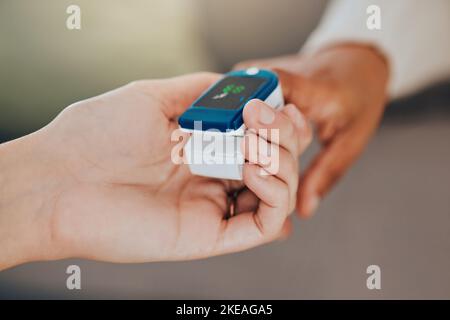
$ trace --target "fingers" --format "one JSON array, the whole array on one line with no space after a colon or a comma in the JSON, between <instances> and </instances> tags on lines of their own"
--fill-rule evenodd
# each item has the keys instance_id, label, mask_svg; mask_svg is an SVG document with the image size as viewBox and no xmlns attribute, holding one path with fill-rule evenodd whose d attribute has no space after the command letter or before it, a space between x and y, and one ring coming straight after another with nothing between
<instances>
[{"instance_id":1,"label":"fingers","mask_svg":"<svg viewBox=\"0 0 450 320\"><path fill-rule=\"evenodd\" d=\"M209 87L218 80L221 76L220 74L205 72L200 72L162 80L143 80L132 83L149 95L149 97L155 99L168 119L172 119L178 116L185 111L185 109Z\"/></svg>"},{"instance_id":2,"label":"fingers","mask_svg":"<svg viewBox=\"0 0 450 320\"><path fill-rule=\"evenodd\" d=\"M289 104L284 107L282 111L287 117L289 119L293 122L297 129L297 136L293 138L298 140L299 146L299 155L301 155L304 151L310 144L312 140L313 136L312 128L308 123L305 116L302 114L296 106L292 104Z\"/></svg>"},{"instance_id":3,"label":"fingers","mask_svg":"<svg viewBox=\"0 0 450 320\"><path fill-rule=\"evenodd\" d=\"M275 176L265 174L259 165L247 163L244 165L243 176L244 182L251 192L259 199L259 203L255 211L250 211L241 213L227 220L219 250L224 252L228 252L246 249L263 244L288 235L290 231L289 223L286 219L289 212L288 208L289 204L289 192L286 184Z\"/></svg>"},{"instance_id":4,"label":"fingers","mask_svg":"<svg viewBox=\"0 0 450 320\"><path fill-rule=\"evenodd\" d=\"M240 192L236 200L235 207L235 214L239 214L245 212L254 211L258 208L259 200L257 196L250 190L246 188Z\"/></svg>"},{"instance_id":5,"label":"fingers","mask_svg":"<svg viewBox=\"0 0 450 320\"><path fill-rule=\"evenodd\" d=\"M295 104L300 110L308 116L312 116L309 113L318 109L313 106L323 105L326 99L328 98L326 85L320 83L298 73L294 73L287 71L296 69L305 62L296 55L287 55L287 56L265 59L244 61L235 65L233 69L246 69L252 67L254 67L270 69L277 73L279 79L281 84L284 97L286 102Z\"/></svg>"},{"instance_id":6,"label":"fingers","mask_svg":"<svg viewBox=\"0 0 450 320\"><path fill-rule=\"evenodd\" d=\"M289 72L285 69L292 69L292 64L299 58L295 55L277 59L277 58L272 59L256 60L245 61L238 64L233 69L245 69L251 67L255 67L271 69L277 74L282 87L283 94L286 102L295 104L303 112L307 113L311 109L311 105L315 104L315 99L320 98L320 92L318 92L316 84L312 84L312 81L301 75Z\"/></svg>"},{"instance_id":7,"label":"fingers","mask_svg":"<svg viewBox=\"0 0 450 320\"><path fill-rule=\"evenodd\" d=\"M324 93L320 85L301 75L292 73L282 69L275 68L273 69L277 74L281 84L284 97L287 102L295 104L302 112L309 116L309 113L322 97Z\"/></svg>"},{"instance_id":8,"label":"fingers","mask_svg":"<svg viewBox=\"0 0 450 320\"><path fill-rule=\"evenodd\" d=\"M293 210L295 205L295 196L298 185L298 175L299 169L298 160L299 156L310 142L312 138L312 133L309 126L297 108L293 105L288 105L281 111L277 111L271 108L264 103L258 100L252 100L244 107L244 122L249 129L243 142L244 144L243 151L245 159L251 163L257 164L269 174L274 175L287 184L290 196L289 210Z\"/></svg>"},{"instance_id":9,"label":"fingers","mask_svg":"<svg viewBox=\"0 0 450 320\"><path fill-rule=\"evenodd\" d=\"M286 237L290 231L290 222L287 218L288 214L294 209L296 198L296 191L298 184L298 156L307 144L301 140L310 141L310 130L300 113L294 105L287 106L281 111L276 112L261 101L253 100L247 104L244 110L244 122L249 129L246 138L257 141L256 146L264 145L263 150L276 146L278 157L279 166L275 168L266 163L262 163L259 151L259 147L253 148L245 146L247 139L244 139L244 155L247 160L253 157L257 159L254 163L245 163L243 170L243 181L249 190L239 195L237 202L239 214L224 222L224 230L217 249L221 253L247 249L280 238ZM278 137L268 133L268 129L278 129ZM265 129L265 134L261 134L261 129ZM268 111L267 115L262 113Z\"/></svg>"},{"instance_id":10,"label":"fingers","mask_svg":"<svg viewBox=\"0 0 450 320\"><path fill-rule=\"evenodd\" d=\"M224 251L229 251L242 250L269 242L279 237L286 219L288 210L289 195L287 185L277 178L263 173L258 165L246 163L243 171L244 181L247 186L259 199L259 204L256 211L245 212L235 216L228 220L224 234L222 246Z\"/></svg>"},{"instance_id":11,"label":"fingers","mask_svg":"<svg viewBox=\"0 0 450 320\"><path fill-rule=\"evenodd\" d=\"M257 132L258 135L269 141L281 146L289 151L294 157L298 157L310 140L311 136L311 131L305 119L299 111L292 105L287 105L281 112L273 109L260 100L252 100L248 102L243 111L243 116L246 127Z\"/></svg>"},{"instance_id":12,"label":"fingers","mask_svg":"<svg viewBox=\"0 0 450 320\"><path fill-rule=\"evenodd\" d=\"M297 54L296 55L288 56L279 58L256 60L251 60L242 62L233 67L236 69L246 69L250 67L255 67L271 69L276 72L280 81L285 101L295 104L303 112L307 113L311 109L311 105L315 103L315 99L320 98L320 92L318 92L316 84L312 84L312 81L303 76L286 71L286 69L291 69L293 64L298 58Z\"/></svg>"},{"instance_id":13,"label":"fingers","mask_svg":"<svg viewBox=\"0 0 450 320\"><path fill-rule=\"evenodd\" d=\"M293 211L295 204L295 196L298 185L298 176L299 172L298 157L296 157L285 149L276 145L270 143L266 140L252 132L248 132L243 142L244 144L243 149L244 157L249 163L258 165L263 173L267 175L271 175L275 176L285 183L289 190L289 212ZM273 151L266 152L271 149ZM270 156L266 155L270 152Z\"/></svg>"},{"instance_id":14,"label":"fingers","mask_svg":"<svg viewBox=\"0 0 450 320\"><path fill-rule=\"evenodd\" d=\"M288 237L292 230L292 225L290 220L284 215L280 215L278 209L264 205L258 209L258 214L254 212L245 212L235 216L230 219L222 221L222 232L214 250L210 255L217 255L246 250L276 240L283 240Z\"/></svg>"},{"instance_id":15,"label":"fingers","mask_svg":"<svg viewBox=\"0 0 450 320\"><path fill-rule=\"evenodd\" d=\"M337 134L321 151L310 166L306 171L301 179L298 194L297 206L298 212L301 217L308 217L312 215L317 208L321 199L339 179L362 152L368 142L376 127L376 123L371 123L368 121L360 121Z\"/></svg>"},{"instance_id":16,"label":"fingers","mask_svg":"<svg viewBox=\"0 0 450 320\"><path fill-rule=\"evenodd\" d=\"M281 84L284 97L286 102L294 104L310 119L314 121L319 121L329 117L330 113L336 113L340 108L335 102L336 85L326 77L322 77L322 80L318 80L307 75L307 73L292 72L289 70L307 70L307 68L302 68L301 66L307 65L307 60L301 59L298 54L266 59L245 61L236 65L233 69L245 69L251 67L256 67L270 69L277 73L279 79Z\"/></svg>"}]
</instances>

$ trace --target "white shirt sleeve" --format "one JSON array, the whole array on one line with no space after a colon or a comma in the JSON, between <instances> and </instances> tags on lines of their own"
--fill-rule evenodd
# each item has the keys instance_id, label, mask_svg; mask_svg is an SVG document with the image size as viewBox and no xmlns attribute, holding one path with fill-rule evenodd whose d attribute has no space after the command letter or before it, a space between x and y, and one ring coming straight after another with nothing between
<instances>
[{"instance_id":1,"label":"white shirt sleeve","mask_svg":"<svg viewBox=\"0 0 450 320\"><path fill-rule=\"evenodd\" d=\"M449 39L450 25L450 0L334 0L327 9L318 27L311 35L302 49L302 52L312 53L326 46L341 42L357 42L372 45L385 54L391 67L391 76L389 90L392 99L411 93L437 81L442 80L450 75L450 43ZM369 15L366 11L370 5L377 5L381 11L381 30L369 30L366 24Z\"/></svg>"}]
</instances>

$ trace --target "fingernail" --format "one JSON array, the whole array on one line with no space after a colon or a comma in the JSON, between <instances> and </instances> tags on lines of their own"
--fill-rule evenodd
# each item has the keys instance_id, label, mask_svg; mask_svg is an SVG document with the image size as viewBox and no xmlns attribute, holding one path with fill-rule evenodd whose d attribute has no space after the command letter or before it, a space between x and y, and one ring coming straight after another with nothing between
<instances>
[{"instance_id":1,"label":"fingernail","mask_svg":"<svg viewBox=\"0 0 450 320\"><path fill-rule=\"evenodd\" d=\"M309 215L313 215L317 209L319 205L320 201L320 198L316 195L315 195L310 198L310 199L307 206L307 212L305 212Z\"/></svg>"},{"instance_id":2,"label":"fingernail","mask_svg":"<svg viewBox=\"0 0 450 320\"><path fill-rule=\"evenodd\" d=\"M262 124L267 125L273 123L275 116L275 114L273 110L269 107L263 106L261 106L259 112L259 120Z\"/></svg>"}]
</instances>

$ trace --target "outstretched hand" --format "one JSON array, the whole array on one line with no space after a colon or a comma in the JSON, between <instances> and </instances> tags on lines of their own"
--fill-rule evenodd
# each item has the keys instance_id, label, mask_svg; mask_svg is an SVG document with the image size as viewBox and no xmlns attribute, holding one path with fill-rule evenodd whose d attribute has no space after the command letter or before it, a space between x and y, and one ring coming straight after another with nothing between
<instances>
[{"instance_id":1,"label":"outstretched hand","mask_svg":"<svg viewBox=\"0 0 450 320\"><path fill-rule=\"evenodd\" d=\"M187 166L175 164L171 158L171 153L177 142L171 141L171 135L178 127L176 119L205 89L219 78L218 74L201 73L164 80L152 80L138 81L102 95L75 104L67 108L50 124L36 133L2 146L0 150L11 155L14 149L27 150L26 154L37 159L25 183L42 185L46 188L33 187L33 192L18 200L30 203L16 212L14 222L17 228L27 230L14 245L22 255L14 262L0 261L0 268L32 260L79 257L116 262L138 262L191 259L244 250L287 235L290 229L288 215L294 209L298 169L297 159L310 138L310 131L300 112L292 105L286 106L282 112L275 112L262 102L256 100L248 103L244 111L244 122L248 128L275 128L280 130L280 170L269 175L261 175L263 165L256 163L245 163L242 183L191 175ZM229 219L229 198L236 190L240 191L236 201L235 214ZM13 170L23 170L26 164L11 158L3 164ZM10 207L1 207L0 218L6 219L15 204L10 202ZM266 144L271 145L270 137L259 137ZM12 248L7 238L3 247ZM14 189L23 192L18 184ZM32 220L34 224L23 223Z\"/></svg>"},{"instance_id":2,"label":"outstretched hand","mask_svg":"<svg viewBox=\"0 0 450 320\"><path fill-rule=\"evenodd\" d=\"M240 69L254 66L275 69L279 75L286 101L295 104L314 125L322 145L322 149L301 177L298 192L297 210L302 217L309 217L316 209L320 201L354 162L362 152L377 128L386 104L386 90L388 78L388 66L384 58L376 49L360 45L344 44L324 49L312 56L295 55L263 60L248 61L238 64L235 68Z\"/></svg>"}]
</instances>

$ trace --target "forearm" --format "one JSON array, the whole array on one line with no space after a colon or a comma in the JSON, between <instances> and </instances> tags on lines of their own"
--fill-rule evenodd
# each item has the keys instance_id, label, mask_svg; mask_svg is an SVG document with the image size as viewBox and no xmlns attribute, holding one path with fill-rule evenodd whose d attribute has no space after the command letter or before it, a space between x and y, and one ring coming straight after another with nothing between
<instances>
[{"instance_id":1,"label":"forearm","mask_svg":"<svg viewBox=\"0 0 450 320\"><path fill-rule=\"evenodd\" d=\"M313 53L327 46L343 43L358 43L376 47L386 56L391 68L391 76L389 90L391 97L396 98L415 91L447 76L450 71L450 59L448 53L449 46L446 33L441 30L448 30L450 23L447 15L450 4L445 0L435 0L432 4L419 0L400 0L396 1L380 0L366 0L362 1L342 0L334 0L330 6L317 29L313 32L302 50L304 54ZM365 10L371 5L377 5L381 11L381 30L369 30L366 25L369 15Z\"/></svg>"},{"instance_id":2,"label":"forearm","mask_svg":"<svg viewBox=\"0 0 450 320\"><path fill-rule=\"evenodd\" d=\"M44 151L38 133L0 145L0 270L28 261L39 259L44 259L50 254L51 242L51 211L49 198L53 193L57 180L53 179L54 170L44 155Z\"/></svg>"}]
</instances>

